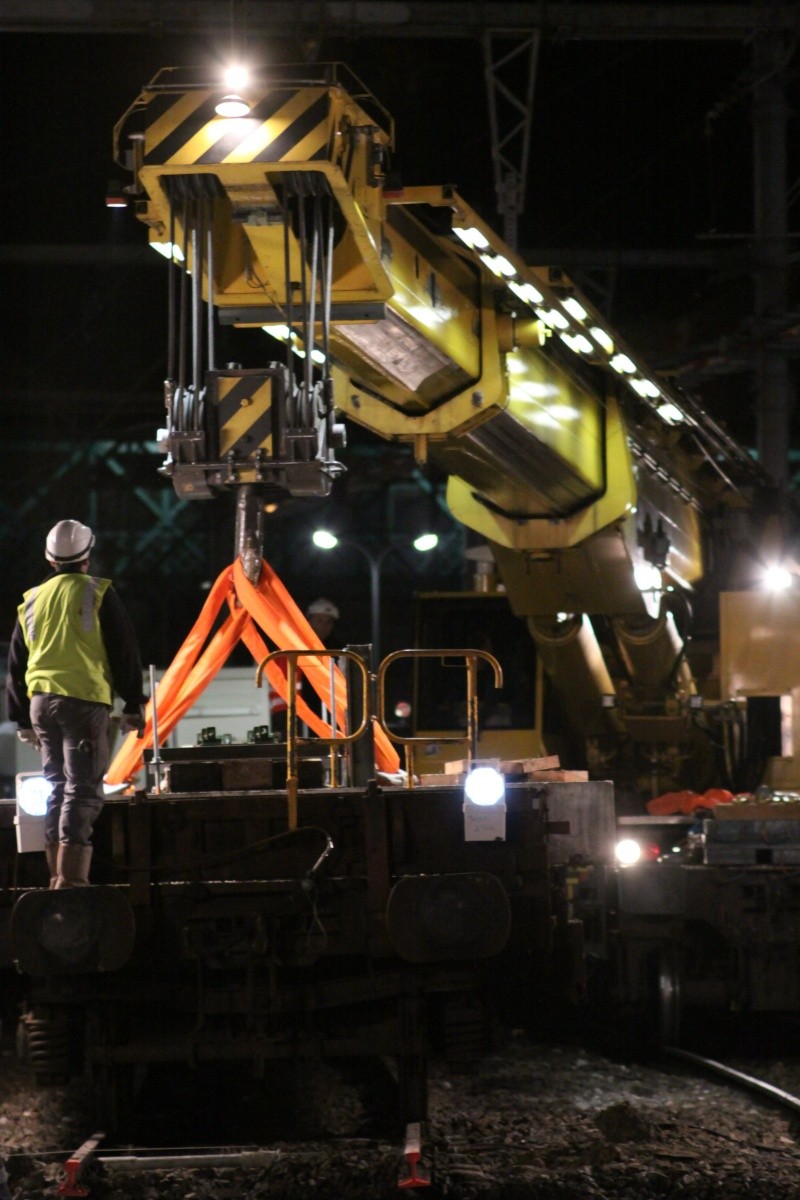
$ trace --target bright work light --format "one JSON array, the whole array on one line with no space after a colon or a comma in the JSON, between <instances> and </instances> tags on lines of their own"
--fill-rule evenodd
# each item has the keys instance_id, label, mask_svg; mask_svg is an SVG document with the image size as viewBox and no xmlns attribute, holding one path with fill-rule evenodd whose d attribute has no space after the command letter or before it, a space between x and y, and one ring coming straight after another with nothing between
<instances>
[{"instance_id":1,"label":"bright work light","mask_svg":"<svg viewBox=\"0 0 800 1200\"><path fill-rule=\"evenodd\" d=\"M467 775L464 784L464 841L492 841L505 840L506 828L505 778L496 767L489 765L475 766Z\"/></svg>"},{"instance_id":2,"label":"bright work light","mask_svg":"<svg viewBox=\"0 0 800 1200\"><path fill-rule=\"evenodd\" d=\"M763 584L766 589L773 592L787 590L792 586L792 576L789 570L784 566L780 564L773 564L765 569L762 579Z\"/></svg>"},{"instance_id":3,"label":"bright work light","mask_svg":"<svg viewBox=\"0 0 800 1200\"><path fill-rule=\"evenodd\" d=\"M633 839L627 838L619 841L616 846L615 851L617 860L620 866L631 866L638 862L642 856L642 849L640 843Z\"/></svg>"},{"instance_id":4,"label":"bright work light","mask_svg":"<svg viewBox=\"0 0 800 1200\"><path fill-rule=\"evenodd\" d=\"M250 107L242 97L233 93L225 95L215 106L215 113L219 116L225 118L241 118L247 116L250 111Z\"/></svg>"},{"instance_id":5,"label":"bright work light","mask_svg":"<svg viewBox=\"0 0 800 1200\"><path fill-rule=\"evenodd\" d=\"M16 814L14 818L16 829L17 848L19 853L43 852L45 845L45 831L44 826L48 799L53 787L40 772L18 773L16 779Z\"/></svg>"},{"instance_id":6,"label":"bright work light","mask_svg":"<svg viewBox=\"0 0 800 1200\"><path fill-rule=\"evenodd\" d=\"M36 817L43 816L46 812L48 799L52 791L52 784L41 775L19 775L17 785L17 802L22 811L29 816Z\"/></svg>"},{"instance_id":7,"label":"bright work light","mask_svg":"<svg viewBox=\"0 0 800 1200\"><path fill-rule=\"evenodd\" d=\"M338 545L339 539L332 532L322 529L318 529L312 535L312 541L319 549L333 549Z\"/></svg>"},{"instance_id":8,"label":"bright work light","mask_svg":"<svg viewBox=\"0 0 800 1200\"><path fill-rule=\"evenodd\" d=\"M465 783L465 796L470 802L480 806L494 806L503 799L505 792L505 783L503 775L493 767L477 767L467 775Z\"/></svg>"},{"instance_id":9,"label":"bright work light","mask_svg":"<svg viewBox=\"0 0 800 1200\"><path fill-rule=\"evenodd\" d=\"M227 89L232 92L240 92L247 87L249 80L249 74L247 68L239 64L231 64L226 69L223 76L224 84Z\"/></svg>"},{"instance_id":10,"label":"bright work light","mask_svg":"<svg viewBox=\"0 0 800 1200\"><path fill-rule=\"evenodd\" d=\"M640 591L645 592L660 591L662 587L662 573L657 567L650 563L646 562L640 562L634 568L634 579Z\"/></svg>"}]
</instances>

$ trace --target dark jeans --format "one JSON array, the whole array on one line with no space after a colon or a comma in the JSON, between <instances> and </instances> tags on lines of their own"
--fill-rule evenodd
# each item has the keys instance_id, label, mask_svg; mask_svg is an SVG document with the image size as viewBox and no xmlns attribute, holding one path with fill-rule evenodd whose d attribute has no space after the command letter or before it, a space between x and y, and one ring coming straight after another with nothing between
<instances>
[{"instance_id":1,"label":"dark jeans","mask_svg":"<svg viewBox=\"0 0 800 1200\"><path fill-rule=\"evenodd\" d=\"M56 694L34 694L30 704L31 722L40 744L44 776L53 785L45 819L45 838L48 843L89 844L93 825L103 803L102 779L109 762L109 744L108 733L110 709L105 705Z\"/></svg>"}]
</instances>

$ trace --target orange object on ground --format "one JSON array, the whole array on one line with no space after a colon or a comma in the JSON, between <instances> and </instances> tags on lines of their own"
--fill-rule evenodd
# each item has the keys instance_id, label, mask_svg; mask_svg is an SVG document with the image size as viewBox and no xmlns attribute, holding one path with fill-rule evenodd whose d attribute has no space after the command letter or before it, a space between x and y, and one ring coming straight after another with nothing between
<instances>
[{"instance_id":1,"label":"orange object on ground","mask_svg":"<svg viewBox=\"0 0 800 1200\"><path fill-rule=\"evenodd\" d=\"M271 652L263 635L273 643L275 649L324 650L322 643L274 571L262 559L262 571L258 584L254 586L246 577L238 559L216 578L197 620L156 688L158 732L160 745L218 672L240 640L245 644L258 664ZM125 738L104 778L109 785L129 782L142 767L144 751L153 747L152 700L147 704L144 736L139 739L133 731ZM303 672L326 707L330 710L330 658L311 656L301 659ZM394 774L399 768L399 756L383 729L375 724L375 755L378 769ZM346 729L347 695L346 682L340 669L334 666L333 683L338 728L343 735ZM298 715L321 738L331 737L331 727L298 696L296 701ZM272 688L287 700L287 677L275 662L266 664L265 673ZM224 605L230 611L212 636L212 630Z\"/></svg>"},{"instance_id":2,"label":"orange object on ground","mask_svg":"<svg viewBox=\"0 0 800 1200\"><path fill-rule=\"evenodd\" d=\"M694 803L698 798L697 794L688 790L674 792L668 792L647 802L646 807L648 812L652 815L675 815L690 812Z\"/></svg>"},{"instance_id":3,"label":"orange object on ground","mask_svg":"<svg viewBox=\"0 0 800 1200\"><path fill-rule=\"evenodd\" d=\"M718 805L732 803L734 799L734 794L727 789L717 788L711 788L704 793L702 799L704 807L713 807Z\"/></svg>"},{"instance_id":4,"label":"orange object on ground","mask_svg":"<svg viewBox=\"0 0 800 1200\"><path fill-rule=\"evenodd\" d=\"M718 805L732 802L734 798L732 793L725 789L717 788L711 788L701 795L689 790L665 793L647 802L646 807L648 812L652 815L688 815L699 809L712 808Z\"/></svg>"}]
</instances>

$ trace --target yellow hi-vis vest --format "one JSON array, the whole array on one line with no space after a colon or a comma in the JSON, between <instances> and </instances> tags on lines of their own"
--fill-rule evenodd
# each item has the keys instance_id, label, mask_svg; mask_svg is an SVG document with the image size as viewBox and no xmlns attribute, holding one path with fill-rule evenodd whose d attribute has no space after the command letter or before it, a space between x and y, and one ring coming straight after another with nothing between
<instances>
[{"instance_id":1,"label":"yellow hi-vis vest","mask_svg":"<svg viewBox=\"0 0 800 1200\"><path fill-rule=\"evenodd\" d=\"M57 694L109 705L113 704L113 686L110 667L101 632L98 614L102 599L111 582L84 573L57 573L41 585L26 592L18 613L28 651L26 682L28 696L38 693Z\"/></svg>"}]
</instances>

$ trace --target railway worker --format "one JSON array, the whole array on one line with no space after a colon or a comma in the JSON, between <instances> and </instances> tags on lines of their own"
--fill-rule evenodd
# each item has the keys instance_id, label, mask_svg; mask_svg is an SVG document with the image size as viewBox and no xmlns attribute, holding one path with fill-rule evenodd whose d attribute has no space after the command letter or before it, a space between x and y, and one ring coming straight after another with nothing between
<instances>
[{"instance_id":1,"label":"railway worker","mask_svg":"<svg viewBox=\"0 0 800 1200\"><path fill-rule=\"evenodd\" d=\"M53 570L44 583L25 592L9 648L7 686L8 716L18 724L18 738L41 751L44 776L52 785L45 818L45 848L52 889L88 885L92 828L103 802L102 780L109 761L109 719L116 691L124 702L121 729L144 731L143 671L137 640L129 614L109 580L89 575L89 556L96 539L91 529L76 520L61 520L47 534L45 555Z\"/></svg>"},{"instance_id":2,"label":"railway worker","mask_svg":"<svg viewBox=\"0 0 800 1200\"><path fill-rule=\"evenodd\" d=\"M339 610L333 602L325 598L319 598L310 603L306 611L307 619L322 643L327 648L329 639L340 616Z\"/></svg>"}]
</instances>

